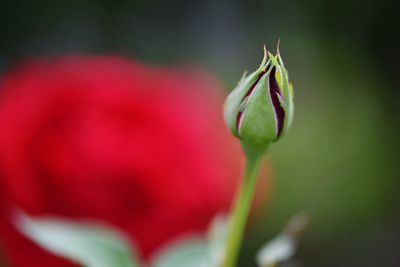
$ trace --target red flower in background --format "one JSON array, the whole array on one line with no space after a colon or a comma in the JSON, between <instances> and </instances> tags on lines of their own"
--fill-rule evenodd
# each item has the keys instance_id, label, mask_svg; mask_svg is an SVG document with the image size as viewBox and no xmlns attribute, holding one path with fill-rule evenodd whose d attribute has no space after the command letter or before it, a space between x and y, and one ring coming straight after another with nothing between
<instances>
[{"instance_id":1,"label":"red flower in background","mask_svg":"<svg viewBox=\"0 0 400 267\"><path fill-rule=\"evenodd\" d=\"M10 223L10 210L16 206L33 215L53 215L76 219L83 218L93 218L113 224L127 233L136 244L141 254L147 257L158 247L170 239L189 232L204 230L212 217L219 211L226 210L231 199L235 179L240 176L241 162L239 148L223 124L221 112L222 100L215 82L209 77L198 73L157 68L147 68L120 58L108 57L74 57L55 60L34 61L21 66L8 73L0 82L0 176L1 206L0 243L11 265L19 267L68 266L72 265L40 249L17 232Z\"/></svg>"}]
</instances>

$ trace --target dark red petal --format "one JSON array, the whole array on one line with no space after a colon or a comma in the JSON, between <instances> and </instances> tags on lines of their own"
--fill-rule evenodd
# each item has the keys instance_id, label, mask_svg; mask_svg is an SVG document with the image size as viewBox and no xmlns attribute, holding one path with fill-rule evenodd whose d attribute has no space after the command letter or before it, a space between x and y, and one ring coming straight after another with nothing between
<instances>
[{"instance_id":1,"label":"dark red petal","mask_svg":"<svg viewBox=\"0 0 400 267\"><path fill-rule=\"evenodd\" d=\"M283 97L280 89L277 83L275 76L276 68L274 67L271 71L269 78L269 92L272 102L274 109L277 122L277 137L278 139L282 131L284 123L285 112L279 101L278 94Z\"/></svg>"}]
</instances>

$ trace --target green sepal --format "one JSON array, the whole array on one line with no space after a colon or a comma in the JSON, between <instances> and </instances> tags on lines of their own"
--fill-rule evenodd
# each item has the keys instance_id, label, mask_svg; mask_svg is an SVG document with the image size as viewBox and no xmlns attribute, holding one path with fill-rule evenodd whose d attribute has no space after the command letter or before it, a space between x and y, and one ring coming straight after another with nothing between
<instances>
[{"instance_id":1,"label":"green sepal","mask_svg":"<svg viewBox=\"0 0 400 267\"><path fill-rule=\"evenodd\" d=\"M264 50L264 56L259 68L248 76L246 77L247 72L245 72L235 88L228 96L224 104L224 116L227 124L232 133L237 137L239 137L239 134L237 130L237 116L240 111L241 105L246 95L251 88L257 80L258 76L262 73L268 65L270 61L267 61L267 54Z\"/></svg>"},{"instance_id":2,"label":"green sepal","mask_svg":"<svg viewBox=\"0 0 400 267\"><path fill-rule=\"evenodd\" d=\"M272 68L269 68L268 72L260 79L249 98L244 112L242 116L242 119L239 130L239 134L243 144L244 142L249 146L261 147L266 146L271 142L274 141L277 135L275 113L269 93L269 79Z\"/></svg>"},{"instance_id":3,"label":"green sepal","mask_svg":"<svg viewBox=\"0 0 400 267\"><path fill-rule=\"evenodd\" d=\"M279 52L278 51L277 57L279 65L279 70L282 76L282 79L283 85L281 89L283 94L283 102L281 96L279 99L283 108L284 108L285 112L285 116L284 123L282 131L282 137L287 132L291 125L293 120L294 110L293 96L294 96L293 88L292 84L290 84L288 76L288 73L285 67L282 59Z\"/></svg>"}]
</instances>

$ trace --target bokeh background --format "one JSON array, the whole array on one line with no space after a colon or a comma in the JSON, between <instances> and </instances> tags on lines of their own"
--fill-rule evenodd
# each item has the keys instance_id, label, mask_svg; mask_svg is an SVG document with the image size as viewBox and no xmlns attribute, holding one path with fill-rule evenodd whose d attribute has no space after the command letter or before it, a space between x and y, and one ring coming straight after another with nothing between
<instances>
[{"instance_id":1,"label":"bokeh background","mask_svg":"<svg viewBox=\"0 0 400 267\"><path fill-rule=\"evenodd\" d=\"M196 64L217 75L227 91L234 86L244 69L253 70L259 63L263 44L273 51L279 37L281 41L281 50L295 88L296 115L293 127L285 140L273 146L269 157L274 174L270 184L272 192L265 209L258 215L250 228L241 260L243 266L253 266L254 251L280 230L296 211L308 211L312 218L312 223L304 235L298 256L303 266L400 266L400 224L399 163L400 61L399 22L397 1L357 1L347 0L325 1L308 0L302 1L260 1L196 0L166 1L159 0L131 1L92 0L24 1L1 0L0 9L0 74L25 57L55 55L70 53L118 54L137 59L148 64L165 65Z\"/></svg>"}]
</instances>

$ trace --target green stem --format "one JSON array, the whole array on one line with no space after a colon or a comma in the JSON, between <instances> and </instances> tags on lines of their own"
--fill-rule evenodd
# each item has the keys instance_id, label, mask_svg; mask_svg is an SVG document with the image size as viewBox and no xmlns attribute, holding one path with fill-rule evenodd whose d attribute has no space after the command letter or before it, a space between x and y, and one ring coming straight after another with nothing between
<instances>
[{"instance_id":1,"label":"green stem","mask_svg":"<svg viewBox=\"0 0 400 267\"><path fill-rule=\"evenodd\" d=\"M242 242L244 231L253 197L258 172L261 158L261 156L257 156L255 157L247 157L246 167L245 172L235 199L235 203L230 215L230 223L225 257L223 267L235 267L237 262L238 257L238 253Z\"/></svg>"}]
</instances>

